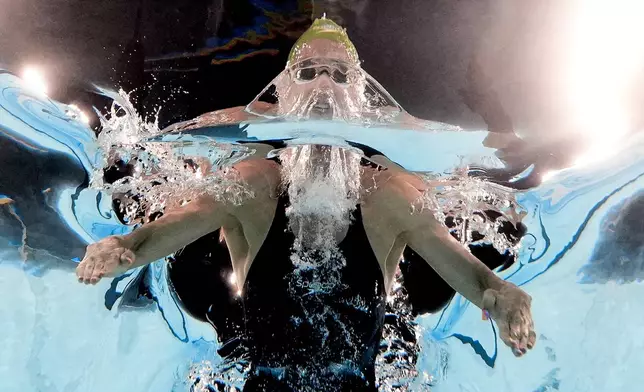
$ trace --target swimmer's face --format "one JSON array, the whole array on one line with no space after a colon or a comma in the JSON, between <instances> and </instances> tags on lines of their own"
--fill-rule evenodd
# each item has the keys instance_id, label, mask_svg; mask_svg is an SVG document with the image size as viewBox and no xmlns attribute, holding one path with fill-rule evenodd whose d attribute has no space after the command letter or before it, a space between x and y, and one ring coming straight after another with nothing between
<instances>
[{"instance_id":1,"label":"swimmer's face","mask_svg":"<svg viewBox=\"0 0 644 392\"><path fill-rule=\"evenodd\" d=\"M323 118L342 118L348 113L357 112L364 98L364 84L358 64L352 59L350 53L341 43L327 39L315 39L303 45L286 70L288 77L283 79L281 83L276 85L279 98L280 112L293 114L304 117Z\"/></svg>"}]
</instances>

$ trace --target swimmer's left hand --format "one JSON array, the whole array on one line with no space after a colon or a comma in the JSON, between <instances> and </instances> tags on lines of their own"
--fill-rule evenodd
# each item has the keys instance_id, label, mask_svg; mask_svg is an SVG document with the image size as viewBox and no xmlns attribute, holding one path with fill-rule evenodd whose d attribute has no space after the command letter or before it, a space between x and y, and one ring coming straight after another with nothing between
<instances>
[{"instance_id":1,"label":"swimmer's left hand","mask_svg":"<svg viewBox=\"0 0 644 392\"><path fill-rule=\"evenodd\" d=\"M502 341L511 348L515 356L519 357L525 354L528 350L534 347L536 340L536 334L530 308L531 304L531 297L517 286L505 281L503 287L499 290L488 289L484 292L483 305L484 319L488 316L492 318L497 323Z\"/></svg>"}]
</instances>

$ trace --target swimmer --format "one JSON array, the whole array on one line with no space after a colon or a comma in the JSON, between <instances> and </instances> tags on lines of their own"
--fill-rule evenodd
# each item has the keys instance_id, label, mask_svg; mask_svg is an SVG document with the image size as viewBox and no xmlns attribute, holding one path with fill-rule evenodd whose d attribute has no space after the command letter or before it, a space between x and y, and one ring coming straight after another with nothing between
<instances>
[{"instance_id":1,"label":"swimmer","mask_svg":"<svg viewBox=\"0 0 644 392\"><path fill-rule=\"evenodd\" d=\"M408 247L417 253L450 285L497 323L501 338L518 357L534 346L536 338L530 309L531 297L516 286L499 278L460 244L434 216L431 211L420 209L417 202L428 185L379 154L377 164L365 160L348 146L290 145L282 148L276 157L267 160L266 155L273 147L256 145L259 154L235 165L234 169L253 195L239 204L201 196L124 236L112 236L90 245L76 272L80 283L94 284L104 277L113 277L164 257L217 230L221 230L229 252L238 293L244 305L245 335L242 340L252 367L243 390L376 390L374 366L384 320L384 306L403 250ZM360 71L357 52L343 29L326 19L316 21L294 46L287 67L292 83L282 85L281 103L305 103L296 109L309 116L334 118L344 109L361 105L361 86L346 77Z\"/></svg>"}]
</instances>

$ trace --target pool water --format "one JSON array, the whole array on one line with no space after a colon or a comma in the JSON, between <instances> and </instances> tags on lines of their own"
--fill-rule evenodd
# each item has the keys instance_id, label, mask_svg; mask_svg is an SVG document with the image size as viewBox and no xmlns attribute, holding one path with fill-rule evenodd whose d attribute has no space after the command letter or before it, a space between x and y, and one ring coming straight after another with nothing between
<instances>
[{"instance_id":1,"label":"pool water","mask_svg":"<svg viewBox=\"0 0 644 392\"><path fill-rule=\"evenodd\" d=\"M78 284L73 271L88 242L132 230L119 222L108 195L88 186L92 172L103 164L100 145L93 132L69 106L23 90L17 77L0 72L0 348L0 391L178 391L205 390L214 370L226 365L216 352L219 344L214 329L186 313L169 286L164 260L115 280L103 280L93 288ZM480 311L457 294L442 312L413 319L419 340L415 371L401 388L384 381L380 390L439 391L635 391L644 383L641 327L644 323L643 253L644 133L634 134L608 159L559 171L534 188L510 192L525 214L522 221L528 229L518 250L518 261L498 275L523 287L533 298L533 312L538 339L535 349L519 360L499 341L495 325L481 320ZM409 170L442 173L464 162L497 165L493 151L480 146L486 132L457 132L452 129L425 133L385 128L359 129L348 125L332 137L348 139L376 148ZM244 131L250 138L292 138L293 126L281 124L259 124ZM222 383L241 386L242 367L222 374ZM299 134L332 128L325 123L298 127ZM133 287L144 286L147 296L132 295Z\"/></svg>"}]
</instances>

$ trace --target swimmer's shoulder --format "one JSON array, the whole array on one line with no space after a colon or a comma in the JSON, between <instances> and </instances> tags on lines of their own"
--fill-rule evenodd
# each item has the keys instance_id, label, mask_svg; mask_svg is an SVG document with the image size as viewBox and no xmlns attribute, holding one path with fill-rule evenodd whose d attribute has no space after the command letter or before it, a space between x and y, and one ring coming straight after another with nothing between
<instances>
[{"instance_id":1,"label":"swimmer's shoulder","mask_svg":"<svg viewBox=\"0 0 644 392\"><path fill-rule=\"evenodd\" d=\"M233 166L244 186L248 187L248 190L253 193L253 199L274 198L281 183L280 171L280 167L278 163L274 161L266 159L254 159L241 162Z\"/></svg>"},{"instance_id":2,"label":"swimmer's shoulder","mask_svg":"<svg viewBox=\"0 0 644 392\"><path fill-rule=\"evenodd\" d=\"M402 185L406 185L415 189L419 192L425 191L427 186L423 179L417 174L406 170L401 166L392 161L383 155L373 155L368 159L376 165L367 166L364 170L362 182L365 189L372 188L372 192L378 189L391 191L393 189L398 188Z\"/></svg>"}]
</instances>

